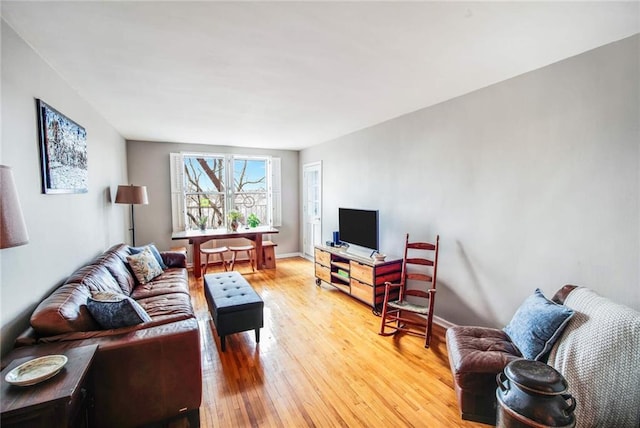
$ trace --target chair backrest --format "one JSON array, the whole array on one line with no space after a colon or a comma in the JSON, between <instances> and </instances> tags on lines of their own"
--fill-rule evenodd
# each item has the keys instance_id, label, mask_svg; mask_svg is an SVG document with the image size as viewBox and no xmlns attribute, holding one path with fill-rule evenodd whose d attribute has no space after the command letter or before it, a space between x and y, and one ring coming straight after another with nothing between
<instances>
[{"instance_id":1,"label":"chair backrest","mask_svg":"<svg viewBox=\"0 0 640 428\"><path fill-rule=\"evenodd\" d=\"M409 233L406 236L401 280L402 286L400 290L400 299L407 295L425 298L431 298L436 289L439 242L439 235L436 236L435 243L421 242L409 242ZM425 285L420 288L414 288L408 289L406 283L409 281L423 281Z\"/></svg>"}]
</instances>

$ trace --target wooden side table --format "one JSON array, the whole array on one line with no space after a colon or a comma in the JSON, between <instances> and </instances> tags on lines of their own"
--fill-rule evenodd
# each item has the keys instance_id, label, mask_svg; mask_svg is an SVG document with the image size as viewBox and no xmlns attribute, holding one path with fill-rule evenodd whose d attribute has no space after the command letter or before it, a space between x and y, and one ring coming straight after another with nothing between
<instances>
[{"instance_id":1,"label":"wooden side table","mask_svg":"<svg viewBox=\"0 0 640 428\"><path fill-rule=\"evenodd\" d=\"M17 427L36 427L85 428L89 426L88 415L88 410L91 399L88 373L98 346L93 345L71 348L67 348L68 344L56 344L19 348L11 352L3 361L11 361L1 372L0 404L1 412L1 424L2 428ZM19 365L34 358L54 354L64 354L69 359L60 372L51 378L35 385L29 386L17 386L9 384L5 379L7 373Z\"/></svg>"}]
</instances>

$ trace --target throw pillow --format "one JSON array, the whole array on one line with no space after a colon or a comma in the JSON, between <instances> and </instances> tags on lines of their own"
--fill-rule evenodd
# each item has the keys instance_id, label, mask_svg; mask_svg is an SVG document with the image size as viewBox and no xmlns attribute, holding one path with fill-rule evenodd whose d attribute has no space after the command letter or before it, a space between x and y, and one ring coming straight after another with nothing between
<instances>
[{"instance_id":1,"label":"throw pillow","mask_svg":"<svg viewBox=\"0 0 640 428\"><path fill-rule=\"evenodd\" d=\"M135 276L141 284L145 284L163 273L163 271L149 248L147 246L141 253L127 256L127 260Z\"/></svg>"},{"instance_id":2,"label":"throw pillow","mask_svg":"<svg viewBox=\"0 0 640 428\"><path fill-rule=\"evenodd\" d=\"M164 262L160 253L155 245L155 244L152 243L145 246L137 247L131 247L129 248L130 252L130 254L138 254L142 252L145 248L149 248L153 254L157 261L160 266L163 270L168 268Z\"/></svg>"},{"instance_id":3,"label":"throw pillow","mask_svg":"<svg viewBox=\"0 0 640 428\"><path fill-rule=\"evenodd\" d=\"M548 300L543 294L540 289L536 289L533 295L527 298L518 309L509 323L503 330L507 333L513 343L526 359L539 360L549 352L555 342L560 336L563 330L574 313L572 309Z\"/></svg>"},{"instance_id":4,"label":"throw pillow","mask_svg":"<svg viewBox=\"0 0 640 428\"><path fill-rule=\"evenodd\" d=\"M151 321L150 317L142 307L134 300L129 297L122 294L99 292L87 298L87 308L93 317L103 329L113 329L130 326Z\"/></svg>"}]
</instances>

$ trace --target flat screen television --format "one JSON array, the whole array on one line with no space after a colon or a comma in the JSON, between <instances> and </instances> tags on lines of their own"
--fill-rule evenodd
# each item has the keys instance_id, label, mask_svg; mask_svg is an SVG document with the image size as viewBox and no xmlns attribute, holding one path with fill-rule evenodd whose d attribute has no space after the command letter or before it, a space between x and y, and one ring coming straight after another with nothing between
<instances>
[{"instance_id":1,"label":"flat screen television","mask_svg":"<svg viewBox=\"0 0 640 428\"><path fill-rule=\"evenodd\" d=\"M340 241L367 248L377 250L379 249L378 210L368 210L344 208L339 208L339 237Z\"/></svg>"}]
</instances>

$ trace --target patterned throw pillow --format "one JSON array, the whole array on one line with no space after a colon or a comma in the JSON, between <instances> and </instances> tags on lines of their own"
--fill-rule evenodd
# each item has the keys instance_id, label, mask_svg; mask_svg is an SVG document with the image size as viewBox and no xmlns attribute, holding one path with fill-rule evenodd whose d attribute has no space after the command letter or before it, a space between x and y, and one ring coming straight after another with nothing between
<instances>
[{"instance_id":1,"label":"patterned throw pillow","mask_svg":"<svg viewBox=\"0 0 640 428\"><path fill-rule=\"evenodd\" d=\"M137 247L129 247L129 250L130 254L137 254L141 252L146 248L149 248L158 262L158 263L163 270L168 268L167 267L162 258L155 244L152 243L145 246Z\"/></svg>"},{"instance_id":2,"label":"patterned throw pillow","mask_svg":"<svg viewBox=\"0 0 640 428\"><path fill-rule=\"evenodd\" d=\"M135 276L141 284L145 284L163 273L163 271L150 249L147 246L142 252L128 256L127 255L127 260Z\"/></svg>"},{"instance_id":3,"label":"patterned throw pillow","mask_svg":"<svg viewBox=\"0 0 640 428\"><path fill-rule=\"evenodd\" d=\"M103 329L113 329L130 326L151 321L150 317L142 307L134 300L129 297L122 294L103 292L98 292L87 298L87 308L93 317Z\"/></svg>"}]
</instances>

